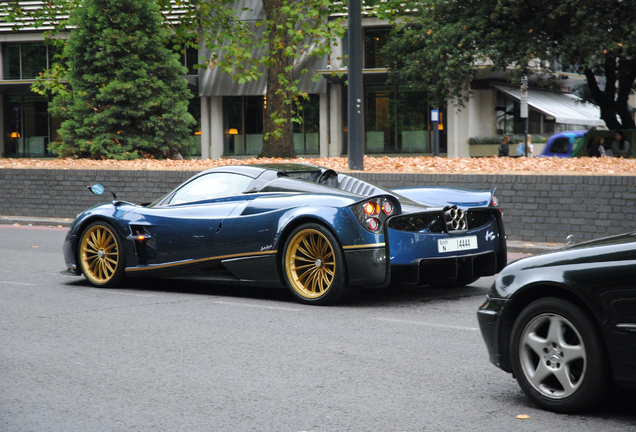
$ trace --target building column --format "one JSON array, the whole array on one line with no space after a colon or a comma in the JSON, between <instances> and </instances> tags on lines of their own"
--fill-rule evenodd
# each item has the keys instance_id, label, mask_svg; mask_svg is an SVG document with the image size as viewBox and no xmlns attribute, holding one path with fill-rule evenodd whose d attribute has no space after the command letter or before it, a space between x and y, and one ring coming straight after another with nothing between
<instances>
[{"instance_id":1,"label":"building column","mask_svg":"<svg viewBox=\"0 0 636 432\"><path fill-rule=\"evenodd\" d=\"M210 120L209 97L202 96L200 99L201 107L201 159L210 159Z\"/></svg>"},{"instance_id":2,"label":"building column","mask_svg":"<svg viewBox=\"0 0 636 432\"><path fill-rule=\"evenodd\" d=\"M461 108L453 101L448 101L448 106L447 111L449 132L447 136L447 157L451 158L462 157L469 157L470 154L468 144L470 125L470 111L471 109L470 102L467 107Z\"/></svg>"},{"instance_id":3,"label":"building column","mask_svg":"<svg viewBox=\"0 0 636 432\"><path fill-rule=\"evenodd\" d=\"M343 149L343 86L340 84L329 84L329 131L330 139L328 153L328 157L341 157Z\"/></svg>"},{"instance_id":4,"label":"building column","mask_svg":"<svg viewBox=\"0 0 636 432\"><path fill-rule=\"evenodd\" d=\"M319 146L320 150L320 157L324 158L329 157L329 138L330 134L329 101L329 93L319 94L320 99L319 120L319 138L320 142Z\"/></svg>"},{"instance_id":5,"label":"building column","mask_svg":"<svg viewBox=\"0 0 636 432\"><path fill-rule=\"evenodd\" d=\"M223 156L224 150L224 141L223 118L223 98L219 96L211 97L210 98L210 159L219 159Z\"/></svg>"},{"instance_id":6,"label":"building column","mask_svg":"<svg viewBox=\"0 0 636 432\"><path fill-rule=\"evenodd\" d=\"M4 123L5 125L4 116L4 99L3 101L4 95L0 93L0 157L4 156L5 136Z\"/></svg>"}]
</instances>

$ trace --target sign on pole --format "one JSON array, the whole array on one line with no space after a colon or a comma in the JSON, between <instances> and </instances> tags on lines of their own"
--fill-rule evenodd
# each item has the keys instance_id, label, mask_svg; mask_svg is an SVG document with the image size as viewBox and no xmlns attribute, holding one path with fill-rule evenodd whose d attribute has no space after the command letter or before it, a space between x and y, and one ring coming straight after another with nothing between
<instances>
[{"instance_id":1,"label":"sign on pole","mask_svg":"<svg viewBox=\"0 0 636 432\"><path fill-rule=\"evenodd\" d=\"M430 119L432 124L433 140L433 156L439 156L439 129L440 111L436 108L432 108L430 114Z\"/></svg>"}]
</instances>

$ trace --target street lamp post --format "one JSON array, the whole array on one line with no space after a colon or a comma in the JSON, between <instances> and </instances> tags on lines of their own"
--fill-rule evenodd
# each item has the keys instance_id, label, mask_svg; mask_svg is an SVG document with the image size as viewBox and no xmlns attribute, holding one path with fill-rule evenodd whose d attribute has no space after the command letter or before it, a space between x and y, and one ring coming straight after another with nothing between
<instances>
[{"instance_id":1,"label":"street lamp post","mask_svg":"<svg viewBox=\"0 0 636 432\"><path fill-rule=\"evenodd\" d=\"M348 5L348 150L349 168L353 170L364 170L364 158L363 101L362 62L362 38L361 15L361 0L349 0Z\"/></svg>"},{"instance_id":2,"label":"street lamp post","mask_svg":"<svg viewBox=\"0 0 636 432\"><path fill-rule=\"evenodd\" d=\"M526 75L521 78L521 86L520 90L521 94L520 101L520 117L525 118L524 137L525 157L529 156L528 155L528 149L529 145L528 140L528 129L529 125L528 112L528 79Z\"/></svg>"}]
</instances>

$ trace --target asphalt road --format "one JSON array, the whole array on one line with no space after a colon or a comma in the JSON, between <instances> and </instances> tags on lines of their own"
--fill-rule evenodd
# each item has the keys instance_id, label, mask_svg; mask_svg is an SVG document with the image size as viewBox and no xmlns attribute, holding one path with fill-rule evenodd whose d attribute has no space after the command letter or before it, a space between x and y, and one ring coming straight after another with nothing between
<instances>
[{"instance_id":1,"label":"asphalt road","mask_svg":"<svg viewBox=\"0 0 636 432\"><path fill-rule=\"evenodd\" d=\"M394 288L362 292L356 299L336 307L310 307L297 304L286 291L231 287L174 281L147 281L112 290L90 288L82 278L64 277L58 273L64 268L61 247L66 229L0 226L0 432L52 431L420 431L632 431L636 429L635 392L619 392L607 405L588 415L559 415L539 410L529 403L511 376L490 365L474 314L493 278L487 278L460 289L414 289ZM524 413L529 419L516 418Z\"/></svg>"}]
</instances>

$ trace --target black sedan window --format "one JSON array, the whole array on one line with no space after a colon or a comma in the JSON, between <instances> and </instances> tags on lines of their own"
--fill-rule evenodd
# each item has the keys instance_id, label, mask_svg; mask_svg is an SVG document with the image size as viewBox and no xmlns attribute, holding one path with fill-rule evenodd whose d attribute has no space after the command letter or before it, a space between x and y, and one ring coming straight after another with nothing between
<instances>
[{"instance_id":1,"label":"black sedan window","mask_svg":"<svg viewBox=\"0 0 636 432\"><path fill-rule=\"evenodd\" d=\"M211 173L195 179L178 190L170 200L169 204L179 204L220 197L242 194L253 179L242 175L227 173Z\"/></svg>"}]
</instances>

